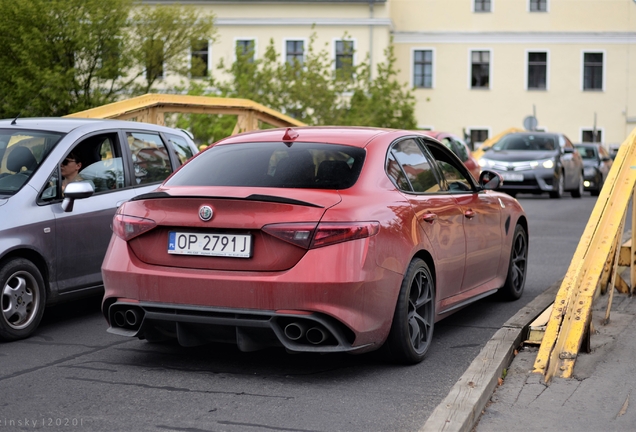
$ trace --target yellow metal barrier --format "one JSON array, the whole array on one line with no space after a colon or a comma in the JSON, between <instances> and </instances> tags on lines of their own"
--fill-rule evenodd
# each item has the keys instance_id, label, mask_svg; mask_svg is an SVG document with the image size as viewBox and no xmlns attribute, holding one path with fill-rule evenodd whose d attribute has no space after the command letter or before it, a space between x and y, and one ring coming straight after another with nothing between
<instances>
[{"instance_id":1,"label":"yellow metal barrier","mask_svg":"<svg viewBox=\"0 0 636 432\"><path fill-rule=\"evenodd\" d=\"M485 140L482 144L479 149L472 151L474 157L478 160L482 157L484 153L484 149L489 148L498 141L504 136L511 133L519 132L523 132L523 129L515 128L514 127L505 130L494 136Z\"/></svg>"},{"instance_id":2,"label":"yellow metal barrier","mask_svg":"<svg viewBox=\"0 0 636 432\"><path fill-rule=\"evenodd\" d=\"M173 113L214 114L237 115L237 121L233 134L259 129L259 121L276 127L304 126L304 123L250 100L245 99L165 94L148 94L132 98L71 114L65 117L84 118L102 118L128 120L133 120L161 125L165 125L165 115Z\"/></svg>"},{"instance_id":3,"label":"yellow metal barrier","mask_svg":"<svg viewBox=\"0 0 636 432\"><path fill-rule=\"evenodd\" d=\"M555 376L567 378L571 377L576 359L585 338L589 338L592 308L592 302L599 291L606 289L603 285L610 282L610 295L618 278L616 272L621 259L625 263L625 254L629 257L629 263L634 263L636 248L632 249L631 244L635 244L633 237L627 255L625 249L627 245L620 247L629 201L633 194L636 181L636 128L621 147L584 231L583 235L559 290L536 358L533 371L544 375L547 383ZM631 281L632 287L636 279L634 272L636 265L631 264ZM636 219L632 218L632 236L636 235Z\"/></svg>"}]
</instances>

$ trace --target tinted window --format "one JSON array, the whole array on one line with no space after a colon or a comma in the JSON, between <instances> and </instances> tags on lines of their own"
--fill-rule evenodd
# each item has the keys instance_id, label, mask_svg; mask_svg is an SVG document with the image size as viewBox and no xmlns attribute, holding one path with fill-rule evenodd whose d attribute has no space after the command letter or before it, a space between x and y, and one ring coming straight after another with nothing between
<instances>
[{"instance_id":1,"label":"tinted window","mask_svg":"<svg viewBox=\"0 0 636 432\"><path fill-rule=\"evenodd\" d=\"M471 183L468 179L467 175L461 164L452 155L433 145L428 145L427 147L433 157L436 161L444 178L446 184L445 189L452 191L472 191L472 187Z\"/></svg>"},{"instance_id":2,"label":"tinted window","mask_svg":"<svg viewBox=\"0 0 636 432\"><path fill-rule=\"evenodd\" d=\"M63 135L58 133L11 129L13 130L0 130L0 194L13 194L22 187L36 170L52 149L59 141Z\"/></svg>"},{"instance_id":3,"label":"tinted window","mask_svg":"<svg viewBox=\"0 0 636 432\"><path fill-rule=\"evenodd\" d=\"M345 189L355 184L363 164L365 153L363 149L348 146L310 143L295 143L289 147L281 142L266 142L229 145L218 145L206 151L194 159L166 183L171 186L235 186L334 189Z\"/></svg>"},{"instance_id":4,"label":"tinted window","mask_svg":"<svg viewBox=\"0 0 636 432\"><path fill-rule=\"evenodd\" d=\"M135 184L141 185L165 180L172 172L168 152L164 144L159 135L150 133L131 132L127 132L127 141L132 153L133 164L135 172Z\"/></svg>"},{"instance_id":5,"label":"tinted window","mask_svg":"<svg viewBox=\"0 0 636 432\"><path fill-rule=\"evenodd\" d=\"M180 164L184 163L194 155L193 151L184 138L179 136L170 134L166 134L176 153L178 157Z\"/></svg>"},{"instance_id":6,"label":"tinted window","mask_svg":"<svg viewBox=\"0 0 636 432\"><path fill-rule=\"evenodd\" d=\"M392 148L391 153L400 164L414 192L435 192L439 191L440 187L430 162L416 141L412 139L408 139L397 143Z\"/></svg>"}]
</instances>

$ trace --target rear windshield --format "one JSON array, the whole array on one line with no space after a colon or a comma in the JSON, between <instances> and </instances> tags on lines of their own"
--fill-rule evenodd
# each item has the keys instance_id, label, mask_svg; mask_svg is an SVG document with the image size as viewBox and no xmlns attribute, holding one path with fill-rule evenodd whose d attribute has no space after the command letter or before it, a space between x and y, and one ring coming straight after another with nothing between
<instances>
[{"instance_id":1,"label":"rear windshield","mask_svg":"<svg viewBox=\"0 0 636 432\"><path fill-rule=\"evenodd\" d=\"M63 134L51 132L9 129L0 129L0 194L7 195L14 194L26 183L56 144L62 139Z\"/></svg>"},{"instance_id":2,"label":"rear windshield","mask_svg":"<svg viewBox=\"0 0 636 432\"><path fill-rule=\"evenodd\" d=\"M365 155L365 149L350 146L299 142L288 145L282 142L263 142L214 146L192 160L165 183L169 186L236 186L325 189L346 189L355 184L361 170Z\"/></svg>"},{"instance_id":3,"label":"rear windshield","mask_svg":"<svg viewBox=\"0 0 636 432\"><path fill-rule=\"evenodd\" d=\"M558 140L556 136L552 135L516 134L510 134L505 136L493 146L493 150L515 150L538 151L550 151L558 149Z\"/></svg>"}]
</instances>

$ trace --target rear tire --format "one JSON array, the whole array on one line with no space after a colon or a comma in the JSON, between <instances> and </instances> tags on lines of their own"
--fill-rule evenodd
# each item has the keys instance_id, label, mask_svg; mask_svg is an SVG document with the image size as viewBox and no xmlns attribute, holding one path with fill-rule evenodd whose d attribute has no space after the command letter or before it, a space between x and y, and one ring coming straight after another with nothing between
<instances>
[{"instance_id":1,"label":"rear tire","mask_svg":"<svg viewBox=\"0 0 636 432\"><path fill-rule=\"evenodd\" d=\"M584 183L583 185L584 179L582 173L579 178L579 181L577 189L571 191L571 196L574 198L581 198L584 192Z\"/></svg>"},{"instance_id":2,"label":"rear tire","mask_svg":"<svg viewBox=\"0 0 636 432\"><path fill-rule=\"evenodd\" d=\"M514 232L510 256L509 268L506 280L503 286L498 290L498 296L504 300L517 300L522 296L525 285L527 271L528 241L527 235L525 230L521 225L517 225Z\"/></svg>"},{"instance_id":3,"label":"rear tire","mask_svg":"<svg viewBox=\"0 0 636 432\"><path fill-rule=\"evenodd\" d=\"M562 197L564 190L564 175L562 172L557 180L557 188L555 191L549 192L549 194L550 198L555 199L559 199Z\"/></svg>"},{"instance_id":4,"label":"rear tire","mask_svg":"<svg viewBox=\"0 0 636 432\"><path fill-rule=\"evenodd\" d=\"M416 258L410 264L402 282L391 329L385 347L392 359L397 362L405 364L416 364L423 360L432 342L435 314L435 283L431 272L428 266L423 260Z\"/></svg>"},{"instance_id":5,"label":"rear tire","mask_svg":"<svg viewBox=\"0 0 636 432\"><path fill-rule=\"evenodd\" d=\"M0 339L10 341L27 338L36 330L43 316L46 298L43 279L39 270L32 262L22 258L15 258L0 263L0 302L1 306L0 317Z\"/></svg>"}]
</instances>

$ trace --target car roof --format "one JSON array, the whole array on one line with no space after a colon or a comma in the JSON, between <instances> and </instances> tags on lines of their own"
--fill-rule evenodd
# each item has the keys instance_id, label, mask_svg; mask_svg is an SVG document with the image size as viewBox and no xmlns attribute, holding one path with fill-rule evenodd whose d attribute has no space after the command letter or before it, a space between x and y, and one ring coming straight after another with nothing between
<instances>
[{"instance_id":1,"label":"car roof","mask_svg":"<svg viewBox=\"0 0 636 432\"><path fill-rule=\"evenodd\" d=\"M217 142L215 145L221 145L235 143L244 143L258 141L268 142L275 141L282 141L287 130L290 129L294 132L299 133L297 137L293 139L293 142L316 142L332 144L340 144L360 147L364 147L374 138L384 135L393 135L400 136L410 132L401 130L366 127L344 126L310 126L308 127L280 128L276 129L262 130L244 133L225 138ZM412 135L419 135L416 131Z\"/></svg>"},{"instance_id":2,"label":"car roof","mask_svg":"<svg viewBox=\"0 0 636 432\"><path fill-rule=\"evenodd\" d=\"M12 119L6 119L0 120L0 128L4 128L9 127L19 129L27 128L29 129L53 132L68 133L76 129L93 125L106 128L132 128L136 129L140 127L146 129L166 131L175 131L175 129L165 127L153 124L128 121L123 120L103 119L71 118L50 117L36 118L18 118Z\"/></svg>"}]
</instances>

